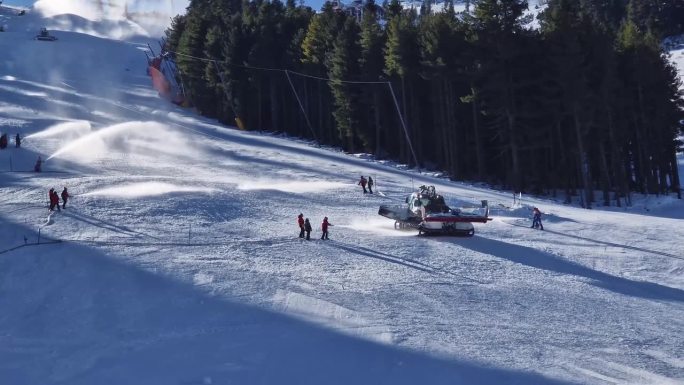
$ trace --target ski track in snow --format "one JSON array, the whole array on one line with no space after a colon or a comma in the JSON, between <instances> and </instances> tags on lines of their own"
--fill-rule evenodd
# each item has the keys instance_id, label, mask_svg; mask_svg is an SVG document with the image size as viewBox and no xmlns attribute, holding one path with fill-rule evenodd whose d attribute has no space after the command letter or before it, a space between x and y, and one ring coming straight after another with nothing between
<instances>
[{"instance_id":1,"label":"ski track in snow","mask_svg":"<svg viewBox=\"0 0 684 385\"><path fill-rule=\"evenodd\" d=\"M546 199L524 197L523 205L510 208L511 193L446 180L278 136L230 129L159 100L150 88L139 45L63 31L57 43L36 43L14 18L9 32L0 34L0 49L6 56L0 64L0 129L24 136L23 148L0 150L0 382L11 384L204 384L208 383L389 384L562 384L587 383L684 384L684 254L682 250L684 205L676 199L635 197L634 207L585 210ZM394 231L392 221L376 215L380 203L400 204L413 186L433 183L451 206L476 205L489 199L493 221L476 225L475 237L417 237L413 231ZM47 189L67 186L72 195L65 209L47 216ZM311 241L297 239L296 215L302 211L314 228ZM372 175L381 194L363 195L355 181L361 175ZM532 204L544 210L544 231L529 229ZM332 224L329 241L320 240L320 222L327 215ZM38 154L45 160L41 174L31 172ZM80 62L73 60L75 50L87 52ZM38 55L45 59L31 67Z\"/></svg>"}]
</instances>

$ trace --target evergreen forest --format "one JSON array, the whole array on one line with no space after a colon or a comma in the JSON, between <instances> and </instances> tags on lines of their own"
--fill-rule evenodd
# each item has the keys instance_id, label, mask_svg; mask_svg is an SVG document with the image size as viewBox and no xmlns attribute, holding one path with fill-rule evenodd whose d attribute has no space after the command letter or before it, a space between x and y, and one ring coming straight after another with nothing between
<instances>
[{"instance_id":1,"label":"evergreen forest","mask_svg":"<svg viewBox=\"0 0 684 385\"><path fill-rule=\"evenodd\" d=\"M192 0L185 15L176 16L166 33L165 50L175 58L187 99L200 114L249 130L265 130L306 138L350 152L369 152L379 159L389 159L426 169L441 170L453 179L476 181L515 191L561 197L589 208L595 205L630 205L630 193L681 195L676 155L684 119L684 100L675 68L669 62L661 43L665 37L684 33L684 0L548 0L535 20L523 0L466 0L466 12L456 12L453 0L437 4L424 0L419 9L407 7L397 0L379 4L369 0L351 7L328 1L317 12L292 0Z\"/></svg>"}]
</instances>

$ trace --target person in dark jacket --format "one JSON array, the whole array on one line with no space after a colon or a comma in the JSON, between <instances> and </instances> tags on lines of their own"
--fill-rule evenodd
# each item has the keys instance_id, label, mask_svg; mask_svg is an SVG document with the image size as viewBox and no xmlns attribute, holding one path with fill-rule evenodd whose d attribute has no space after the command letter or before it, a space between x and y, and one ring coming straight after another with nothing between
<instances>
[{"instance_id":1,"label":"person in dark jacket","mask_svg":"<svg viewBox=\"0 0 684 385\"><path fill-rule=\"evenodd\" d=\"M540 230L544 230L541 219L541 212L537 207L533 207L533 223L531 227L534 228L539 228Z\"/></svg>"},{"instance_id":2,"label":"person in dark jacket","mask_svg":"<svg viewBox=\"0 0 684 385\"><path fill-rule=\"evenodd\" d=\"M34 167L34 171L37 172L41 172L42 168L42 160L40 156L39 156Z\"/></svg>"},{"instance_id":3,"label":"person in dark jacket","mask_svg":"<svg viewBox=\"0 0 684 385\"><path fill-rule=\"evenodd\" d=\"M366 187L367 181L364 176L361 176L360 180L357 184L361 186L362 186L363 192L364 194L367 193Z\"/></svg>"},{"instance_id":4,"label":"person in dark jacket","mask_svg":"<svg viewBox=\"0 0 684 385\"><path fill-rule=\"evenodd\" d=\"M2 134L0 137L0 149L3 149L7 147L8 143L8 141L7 134Z\"/></svg>"},{"instance_id":5,"label":"person in dark jacket","mask_svg":"<svg viewBox=\"0 0 684 385\"><path fill-rule=\"evenodd\" d=\"M371 176L369 176L368 179L367 186L368 184L368 189L370 194L373 194L372 188L374 184L374 182Z\"/></svg>"},{"instance_id":6,"label":"person in dark jacket","mask_svg":"<svg viewBox=\"0 0 684 385\"><path fill-rule=\"evenodd\" d=\"M21 138L19 134L17 133L15 137L15 147L18 148L20 147L21 143Z\"/></svg>"},{"instance_id":7,"label":"person in dark jacket","mask_svg":"<svg viewBox=\"0 0 684 385\"><path fill-rule=\"evenodd\" d=\"M64 210L68 199L70 196L68 192L66 187L65 186L63 190L61 193L61 197L63 202L62 207Z\"/></svg>"},{"instance_id":8,"label":"person in dark jacket","mask_svg":"<svg viewBox=\"0 0 684 385\"><path fill-rule=\"evenodd\" d=\"M304 225L306 234L306 240L310 240L310 232L312 231L312 227L308 218L306 218L305 221Z\"/></svg>"},{"instance_id":9,"label":"person in dark jacket","mask_svg":"<svg viewBox=\"0 0 684 385\"><path fill-rule=\"evenodd\" d=\"M328 217L325 217L322 223L321 230L322 228L322 233L321 239L325 239L325 240L329 239L328 236L328 227L333 225L328 222Z\"/></svg>"},{"instance_id":10,"label":"person in dark jacket","mask_svg":"<svg viewBox=\"0 0 684 385\"><path fill-rule=\"evenodd\" d=\"M304 225L305 221L302 213L301 212L298 216L298 223L300 230L299 238L304 238L305 234L305 230Z\"/></svg>"}]
</instances>

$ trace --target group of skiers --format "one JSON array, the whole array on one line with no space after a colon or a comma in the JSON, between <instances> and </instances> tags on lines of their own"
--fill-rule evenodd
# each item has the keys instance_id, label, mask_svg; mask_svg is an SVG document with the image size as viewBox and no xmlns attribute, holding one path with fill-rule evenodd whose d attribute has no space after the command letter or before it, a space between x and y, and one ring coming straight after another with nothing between
<instances>
[{"instance_id":1,"label":"group of skiers","mask_svg":"<svg viewBox=\"0 0 684 385\"><path fill-rule=\"evenodd\" d=\"M303 238L310 241L310 232L312 231L312 227L308 218L304 218L303 214L300 213L297 218L297 222L300 229L299 238ZM362 176L357 184L361 186L364 194L367 193L373 194L372 187L374 186L374 182L371 176L366 177ZM328 217L324 217L321 227L322 232L321 239L324 240L330 239L328 237L328 227L333 226L328 220Z\"/></svg>"},{"instance_id":2,"label":"group of skiers","mask_svg":"<svg viewBox=\"0 0 684 385\"><path fill-rule=\"evenodd\" d=\"M308 218L305 219L301 212L298 216L297 220L300 230L299 238L305 238L306 240L310 240L310 234L312 230L312 227ZM323 221L321 225L322 234L321 239L324 240L330 239L328 237L328 227L333 225L328 221L328 217L324 217Z\"/></svg>"},{"instance_id":3,"label":"group of skiers","mask_svg":"<svg viewBox=\"0 0 684 385\"><path fill-rule=\"evenodd\" d=\"M0 137L0 149L4 149L8 147L9 141L8 137L6 133L3 133ZM19 134L17 133L15 137L15 147L19 148L21 145L21 138Z\"/></svg>"},{"instance_id":4,"label":"group of skiers","mask_svg":"<svg viewBox=\"0 0 684 385\"><path fill-rule=\"evenodd\" d=\"M61 211L59 201L60 197L56 191L52 187L49 191L49 200L50 204L49 209L50 211L54 211L55 207L56 207L58 211ZM70 196L65 186L61 194L62 204L62 208L66 209L65 208L67 201Z\"/></svg>"},{"instance_id":5,"label":"group of skiers","mask_svg":"<svg viewBox=\"0 0 684 385\"><path fill-rule=\"evenodd\" d=\"M359 182L356 184L361 186L364 194L368 193L373 194L372 188L374 184L374 182L371 176L369 176L366 180L365 176L361 175ZM365 188L368 187L368 189Z\"/></svg>"},{"instance_id":6,"label":"group of skiers","mask_svg":"<svg viewBox=\"0 0 684 385\"><path fill-rule=\"evenodd\" d=\"M0 137L0 149L4 149L8 147L9 141L8 137L6 133L3 133ZM34 167L34 171L37 172L41 172L42 170L42 160L40 156L39 156ZM18 132L15 136L15 146L16 148L20 148L22 139L19 133Z\"/></svg>"}]
</instances>

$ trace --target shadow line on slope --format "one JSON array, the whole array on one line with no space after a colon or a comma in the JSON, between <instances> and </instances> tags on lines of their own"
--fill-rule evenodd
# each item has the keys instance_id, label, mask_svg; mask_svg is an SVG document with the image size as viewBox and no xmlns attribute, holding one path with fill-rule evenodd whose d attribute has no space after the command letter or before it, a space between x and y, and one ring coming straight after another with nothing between
<instances>
[{"instance_id":1,"label":"shadow line on slope","mask_svg":"<svg viewBox=\"0 0 684 385\"><path fill-rule=\"evenodd\" d=\"M26 243L18 245L8 249L2 250L0 250L0 254L3 254L11 252L19 249L25 247L35 246L50 245L60 243L63 241L59 240L48 240L39 243L37 242Z\"/></svg>"},{"instance_id":2,"label":"shadow line on slope","mask_svg":"<svg viewBox=\"0 0 684 385\"><path fill-rule=\"evenodd\" d=\"M136 236L138 235L148 237L154 239L159 239L157 237L130 229L128 227L119 225L109 222L81 213L74 212L73 209L68 211L64 209L60 212L62 216L63 215L96 227L122 234L130 236Z\"/></svg>"},{"instance_id":3,"label":"shadow line on slope","mask_svg":"<svg viewBox=\"0 0 684 385\"><path fill-rule=\"evenodd\" d=\"M670 258L684 260L684 257L673 254L657 251L647 249L633 246L625 245L604 241L588 238L570 234L562 233L551 230L543 230L546 232L589 242L592 242L597 244L626 249L638 251Z\"/></svg>"},{"instance_id":4,"label":"shadow line on slope","mask_svg":"<svg viewBox=\"0 0 684 385\"><path fill-rule=\"evenodd\" d=\"M605 273L533 248L513 244L496 240L480 237L475 237L465 242L458 242L459 245L477 252L490 255L534 268L591 279L593 285L621 294L641 298L680 302L684 302L684 290L644 281L637 281Z\"/></svg>"},{"instance_id":5,"label":"shadow line on slope","mask_svg":"<svg viewBox=\"0 0 684 385\"><path fill-rule=\"evenodd\" d=\"M0 335L5 336L0 354L0 377L9 383L34 384L56 383L109 385L127 383L281 383L345 385L350 384L490 384L494 383L521 384L539 383L561 385L572 383L531 372L484 366L464 360L439 358L393 345L382 344L346 334L266 309L227 298L220 298L195 285L143 269L132 263L109 257L97 249L67 243L49 250L15 251L0 259L0 277L5 295L0 297ZM27 345L32 350L30 355L25 354Z\"/></svg>"},{"instance_id":6,"label":"shadow line on slope","mask_svg":"<svg viewBox=\"0 0 684 385\"><path fill-rule=\"evenodd\" d=\"M545 228L544 232L584 241L602 245L638 251L661 256L671 258L677 259L684 260L684 257L673 254L641 248L634 246L624 245L611 242L594 239L555 231L546 229ZM502 221L503 222L513 226L520 227L530 227L524 225Z\"/></svg>"},{"instance_id":7,"label":"shadow line on slope","mask_svg":"<svg viewBox=\"0 0 684 385\"><path fill-rule=\"evenodd\" d=\"M355 245L346 244L338 241L330 241L328 244L334 247L342 249L348 252L381 260L426 272L430 274L442 274L460 278L480 284L488 284L488 282L481 281L476 279L457 274L442 268L435 267L410 258L404 258Z\"/></svg>"},{"instance_id":8,"label":"shadow line on slope","mask_svg":"<svg viewBox=\"0 0 684 385\"><path fill-rule=\"evenodd\" d=\"M388 254L380 253L354 245L345 244L338 241L328 241L325 243L333 247L341 249L354 254L365 256L377 259L404 266L413 269L419 270L430 274L434 274L436 273L435 269L429 266L413 260L400 258L395 256L392 256Z\"/></svg>"},{"instance_id":9,"label":"shadow line on slope","mask_svg":"<svg viewBox=\"0 0 684 385\"><path fill-rule=\"evenodd\" d=\"M380 252L370 249L355 245L350 247L359 249L365 251L369 253L373 253L393 259L397 259L419 265L431 270L432 273L440 273L442 274L460 278L480 284L489 284L492 282L487 282L468 277L455 273L444 268L436 267L423 263L414 259L398 257L387 253Z\"/></svg>"}]
</instances>

